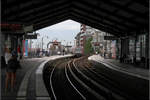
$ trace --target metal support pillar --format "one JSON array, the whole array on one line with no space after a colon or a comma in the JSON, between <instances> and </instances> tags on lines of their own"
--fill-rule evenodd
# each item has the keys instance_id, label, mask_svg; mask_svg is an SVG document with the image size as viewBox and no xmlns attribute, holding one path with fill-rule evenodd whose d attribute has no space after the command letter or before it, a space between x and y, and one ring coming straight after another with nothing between
<instances>
[{"instance_id":1,"label":"metal support pillar","mask_svg":"<svg viewBox=\"0 0 150 100\"><path fill-rule=\"evenodd\" d=\"M145 68L149 69L147 68L149 68L149 51L150 53L149 48L149 34L150 33L146 32L146 50L145 48L146 52L146 57L145 61L146 59Z\"/></svg>"},{"instance_id":2,"label":"metal support pillar","mask_svg":"<svg viewBox=\"0 0 150 100\"><path fill-rule=\"evenodd\" d=\"M124 55L128 55L129 51L129 46L128 39L122 39L121 44L121 49L122 57Z\"/></svg>"},{"instance_id":3,"label":"metal support pillar","mask_svg":"<svg viewBox=\"0 0 150 100\"><path fill-rule=\"evenodd\" d=\"M125 41L125 54L128 55L129 55L129 38L126 38Z\"/></svg>"},{"instance_id":4,"label":"metal support pillar","mask_svg":"<svg viewBox=\"0 0 150 100\"><path fill-rule=\"evenodd\" d=\"M4 56L5 52L5 37L4 33L1 32L1 37L0 35L1 40L0 38L1 42L0 40L1 52L1 56Z\"/></svg>"},{"instance_id":5,"label":"metal support pillar","mask_svg":"<svg viewBox=\"0 0 150 100\"><path fill-rule=\"evenodd\" d=\"M149 56L149 67L150 65L150 35L148 31L149 37L149 50L148 48Z\"/></svg>"},{"instance_id":6,"label":"metal support pillar","mask_svg":"<svg viewBox=\"0 0 150 100\"><path fill-rule=\"evenodd\" d=\"M119 50L120 52L119 47L119 39L117 39L116 42L116 59L119 59Z\"/></svg>"},{"instance_id":7,"label":"metal support pillar","mask_svg":"<svg viewBox=\"0 0 150 100\"><path fill-rule=\"evenodd\" d=\"M43 36L42 38L42 57L43 55Z\"/></svg>"},{"instance_id":8,"label":"metal support pillar","mask_svg":"<svg viewBox=\"0 0 150 100\"><path fill-rule=\"evenodd\" d=\"M123 57L124 53L124 48L125 44L124 46L125 40L123 38L121 41L121 57Z\"/></svg>"},{"instance_id":9,"label":"metal support pillar","mask_svg":"<svg viewBox=\"0 0 150 100\"><path fill-rule=\"evenodd\" d=\"M1 64L1 60L2 62L1 57L2 55L1 54L3 54L2 51L2 45L5 45L3 44L2 43L2 36L1 38L2 34L1 27L0 28L0 73L1 73L1 67L2 69ZM2 87L1 82L1 76L2 74L0 74L0 91L1 90L2 90L1 87L2 89L1 85ZM0 93L0 100L1 100L1 94L3 93ZM1 15L0 17L0 24L1 22ZM1 8L0 10L0 16L1 14ZM1 0L0 3L1 5ZM1 91L1 92L2 92L2 91Z\"/></svg>"},{"instance_id":10,"label":"metal support pillar","mask_svg":"<svg viewBox=\"0 0 150 100\"><path fill-rule=\"evenodd\" d=\"M123 54L123 39L120 39L120 62L124 61L122 60Z\"/></svg>"}]
</instances>

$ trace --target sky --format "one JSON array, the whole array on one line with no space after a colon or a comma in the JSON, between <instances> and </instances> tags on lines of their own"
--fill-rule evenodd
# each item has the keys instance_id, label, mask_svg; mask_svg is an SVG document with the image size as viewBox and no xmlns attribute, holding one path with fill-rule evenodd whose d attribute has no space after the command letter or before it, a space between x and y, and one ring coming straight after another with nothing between
<instances>
[{"instance_id":1,"label":"sky","mask_svg":"<svg viewBox=\"0 0 150 100\"><path fill-rule=\"evenodd\" d=\"M80 31L80 23L76 22L72 20L67 20L62 22L61 22L57 24L44 28L36 31L36 33L38 33L41 35L37 37L39 38L35 40L33 40L33 44L31 44L35 47L38 43L40 44L42 40L42 36L43 38L43 44L44 42L43 48L46 48L47 43L50 41L56 40L57 38L57 41L62 42L63 45L66 45L68 41L68 45L75 45L74 44L75 37ZM71 41L71 44L70 43Z\"/></svg>"}]
</instances>

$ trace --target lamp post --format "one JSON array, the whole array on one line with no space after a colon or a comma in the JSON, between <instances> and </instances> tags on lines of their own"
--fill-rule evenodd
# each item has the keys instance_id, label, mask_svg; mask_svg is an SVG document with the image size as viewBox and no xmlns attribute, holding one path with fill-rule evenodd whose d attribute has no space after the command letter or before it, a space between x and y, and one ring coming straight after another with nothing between
<instances>
[{"instance_id":1,"label":"lamp post","mask_svg":"<svg viewBox=\"0 0 150 100\"><path fill-rule=\"evenodd\" d=\"M43 55L43 47L44 43L43 42L43 38L46 37L48 40L49 37L48 36L43 36L41 42L42 40L42 57Z\"/></svg>"},{"instance_id":2,"label":"lamp post","mask_svg":"<svg viewBox=\"0 0 150 100\"><path fill-rule=\"evenodd\" d=\"M43 36L42 38L42 57L43 55Z\"/></svg>"}]
</instances>

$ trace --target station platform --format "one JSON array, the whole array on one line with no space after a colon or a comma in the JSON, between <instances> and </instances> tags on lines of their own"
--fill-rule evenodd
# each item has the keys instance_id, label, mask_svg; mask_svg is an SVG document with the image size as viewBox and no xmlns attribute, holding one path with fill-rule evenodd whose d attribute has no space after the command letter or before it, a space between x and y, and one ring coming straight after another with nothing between
<instances>
[{"instance_id":1,"label":"station platform","mask_svg":"<svg viewBox=\"0 0 150 100\"><path fill-rule=\"evenodd\" d=\"M112 70L116 70L120 72L125 73L132 76L144 79L149 80L149 70L147 69L141 68L141 65L140 67L137 65L130 64L124 63L120 63L119 60L113 59L105 59L99 55L93 55L88 58L90 60L96 61L96 62L104 64L105 66L111 68Z\"/></svg>"},{"instance_id":2,"label":"station platform","mask_svg":"<svg viewBox=\"0 0 150 100\"><path fill-rule=\"evenodd\" d=\"M13 91L11 91L10 86L10 84L8 90L9 91L5 91L5 83L6 73L6 69L4 68L1 69L1 79L2 77L1 86L2 87L1 94L1 100L51 100L47 91L44 84L42 73L44 65L49 61L52 60L59 58L68 57L72 55L67 55L61 56L63 55L58 55L56 56L47 57L37 58L29 58L23 59L20 61L21 67L21 69L18 69L16 73L16 80L15 87Z\"/></svg>"}]
</instances>

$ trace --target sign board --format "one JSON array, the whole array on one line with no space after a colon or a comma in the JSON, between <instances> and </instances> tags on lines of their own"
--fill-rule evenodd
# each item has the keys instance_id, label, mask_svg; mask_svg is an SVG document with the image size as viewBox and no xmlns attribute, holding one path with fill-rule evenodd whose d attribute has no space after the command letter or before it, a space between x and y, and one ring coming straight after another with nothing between
<instances>
[{"instance_id":1,"label":"sign board","mask_svg":"<svg viewBox=\"0 0 150 100\"><path fill-rule=\"evenodd\" d=\"M25 35L24 38L27 39L37 39L37 34L32 34L34 35Z\"/></svg>"},{"instance_id":2,"label":"sign board","mask_svg":"<svg viewBox=\"0 0 150 100\"><path fill-rule=\"evenodd\" d=\"M112 36L104 36L104 40L117 40L119 38Z\"/></svg>"},{"instance_id":3,"label":"sign board","mask_svg":"<svg viewBox=\"0 0 150 100\"><path fill-rule=\"evenodd\" d=\"M28 40L25 40L25 56L28 56Z\"/></svg>"},{"instance_id":4,"label":"sign board","mask_svg":"<svg viewBox=\"0 0 150 100\"><path fill-rule=\"evenodd\" d=\"M25 26L24 28L24 32L28 33L29 32L33 32L33 25L29 25L31 26Z\"/></svg>"},{"instance_id":5,"label":"sign board","mask_svg":"<svg viewBox=\"0 0 150 100\"><path fill-rule=\"evenodd\" d=\"M23 40L23 54L24 56L28 56L28 40Z\"/></svg>"},{"instance_id":6,"label":"sign board","mask_svg":"<svg viewBox=\"0 0 150 100\"><path fill-rule=\"evenodd\" d=\"M2 31L3 33L8 34L19 35L23 35L24 33L24 31L23 30L19 30L13 31L12 30L10 31L6 30L8 31Z\"/></svg>"},{"instance_id":7,"label":"sign board","mask_svg":"<svg viewBox=\"0 0 150 100\"><path fill-rule=\"evenodd\" d=\"M34 35L34 33L27 33L27 35Z\"/></svg>"},{"instance_id":8,"label":"sign board","mask_svg":"<svg viewBox=\"0 0 150 100\"><path fill-rule=\"evenodd\" d=\"M19 32L23 33L23 28L22 24L10 23L0 23L1 30L4 34L4 32L7 33L21 33Z\"/></svg>"}]
</instances>

